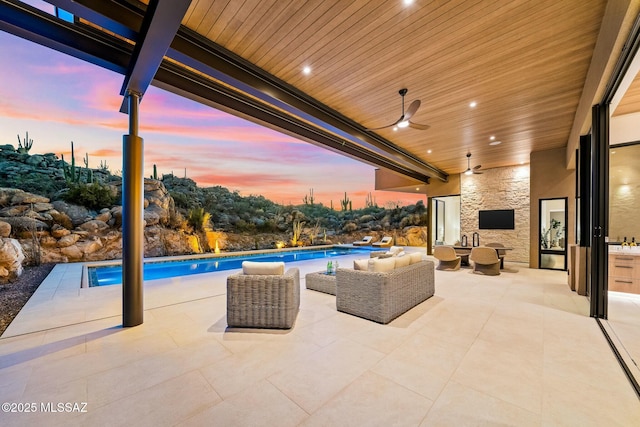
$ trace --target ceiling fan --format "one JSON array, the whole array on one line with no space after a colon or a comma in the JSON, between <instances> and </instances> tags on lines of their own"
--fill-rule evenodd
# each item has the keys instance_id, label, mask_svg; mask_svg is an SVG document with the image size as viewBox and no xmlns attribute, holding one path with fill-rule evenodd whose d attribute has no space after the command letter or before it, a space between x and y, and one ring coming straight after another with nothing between
<instances>
[{"instance_id":1,"label":"ceiling fan","mask_svg":"<svg viewBox=\"0 0 640 427\"><path fill-rule=\"evenodd\" d=\"M468 167L467 168L463 173L466 175L478 174L482 174L484 172L482 172L477 169L481 169L481 165L477 165L472 169L470 166L470 162L471 154L469 151L466 155L468 163Z\"/></svg>"},{"instance_id":2,"label":"ceiling fan","mask_svg":"<svg viewBox=\"0 0 640 427\"><path fill-rule=\"evenodd\" d=\"M401 128L410 127L414 129L422 130L426 130L431 127L428 125L420 124L410 121L410 119L416 112L420 106L421 103L420 100L414 100L405 111L405 106L404 99L409 89L404 88L399 90L399 93L402 98L402 113L399 119L393 123L388 125L376 128L371 128L366 130L371 131L378 130L391 127L396 127Z\"/></svg>"}]
</instances>

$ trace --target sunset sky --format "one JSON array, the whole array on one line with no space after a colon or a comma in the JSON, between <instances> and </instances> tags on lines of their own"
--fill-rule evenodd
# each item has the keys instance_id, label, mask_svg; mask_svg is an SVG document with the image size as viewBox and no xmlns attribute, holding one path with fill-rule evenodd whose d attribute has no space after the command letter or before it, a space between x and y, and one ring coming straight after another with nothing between
<instances>
[{"instance_id":1,"label":"sunset sky","mask_svg":"<svg viewBox=\"0 0 640 427\"><path fill-rule=\"evenodd\" d=\"M402 193L374 191L374 167L334 153L154 87L149 87L140 106L140 132L145 144L145 175L150 176L155 163L160 174L173 172L177 176L187 176L203 187L220 185L244 195L262 195L281 204L299 204L312 187L316 201L328 205L332 199L336 208L346 191L355 208L363 207L367 193L371 192L379 206L391 201L410 204L427 197ZM0 131L0 144L18 145L17 135L23 138L26 131L34 142L31 154L50 152L70 158L70 141L74 142L76 161L79 165L87 152L91 168L105 161L113 173L122 170L122 135L127 133L128 123L127 116L118 112L122 99L119 95L123 76L58 52L0 31Z\"/></svg>"}]
</instances>

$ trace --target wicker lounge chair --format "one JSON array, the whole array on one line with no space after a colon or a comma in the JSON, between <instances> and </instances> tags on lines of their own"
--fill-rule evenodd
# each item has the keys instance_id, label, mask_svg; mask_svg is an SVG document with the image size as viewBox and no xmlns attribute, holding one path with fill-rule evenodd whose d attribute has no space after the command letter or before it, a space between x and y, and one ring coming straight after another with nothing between
<instances>
[{"instance_id":1,"label":"wicker lounge chair","mask_svg":"<svg viewBox=\"0 0 640 427\"><path fill-rule=\"evenodd\" d=\"M353 242L352 244L355 246L367 246L371 244L373 237L371 236L364 236L362 240Z\"/></svg>"},{"instance_id":2,"label":"wicker lounge chair","mask_svg":"<svg viewBox=\"0 0 640 427\"><path fill-rule=\"evenodd\" d=\"M392 238L388 236L384 236L379 242L375 242L371 245L373 246L378 247L387 247L392 246Z\"/></svg>"},{"instance_id":3,"label":"wicker lounge chair","mask_svg":"<svg viewBox=\"0 0 640 427\"><path fill-rule=\"evenodd\" d=\"M470 259L474 264L474 273L489 275L500 275L500 260L495 249L490 247L475 247L471 250Z\"/></svg>"},{"instance_id":4,"label":"wicker lounge chair","mask_svg":"<svg viewBox=\"0 0 640 427\"><path fill-rule=\"evenodd\" d=\"M292 327L298 314L300 302L300 274L298 268L292 268L284 272L284 263L252 263L256 264L281 264L280 274L275 274L267 269L257 270L257 274L238 273L227 277L227 323L229 327L270 328L288 329ZM244 269L246 261L242 263L244 270L252 273L251 269Z\"/></svg>"},{"instance_id":5,"label":"wicker lounge chair","mask_svg":"<svg viewBox=\"0 0 640 427\"><path fill-rule=\"evenodd\" d=\"M454 248L450 246L434 246L433 256L439 260L438 266L436 268L439 270L458 270L460 267L462 258L456 254L456 252Z\"/></svg>"}]
</instances>

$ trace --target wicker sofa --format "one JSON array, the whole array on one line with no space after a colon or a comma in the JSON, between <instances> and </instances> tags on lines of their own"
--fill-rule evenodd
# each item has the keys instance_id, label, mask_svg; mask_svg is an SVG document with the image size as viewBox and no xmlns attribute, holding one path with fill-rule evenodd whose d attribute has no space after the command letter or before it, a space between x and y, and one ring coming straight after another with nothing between
<instances>
[{"instance_id":1,"label":"wicker sofa","mask_svg":"<svg viewBox=\"0 0 640 427\"><path fill-rule=\"evenodd\" d=\"M258 274L250 274L240 273L227 276L227 323L229 327L270 328L279 329L288 329L292 327L298 314L300 303L300 273L298 268L291 268L284 272L284 263L282 263L282 274L275 274L271 272L262 272Z\"/></svg>"},{"instance_id":2,"label":"wicker sofa","mask_svg":"<svg viewBox=\"0 0 640 427\"><path fill-rule=\"evenodd\" d=\"M336 302L337 310L384 324L389 322L430 297L434 295L435 287L434 262L428 260L421 261L385 272L377 272L339 268L336 273Z\"/></svg>"}]
</instances>

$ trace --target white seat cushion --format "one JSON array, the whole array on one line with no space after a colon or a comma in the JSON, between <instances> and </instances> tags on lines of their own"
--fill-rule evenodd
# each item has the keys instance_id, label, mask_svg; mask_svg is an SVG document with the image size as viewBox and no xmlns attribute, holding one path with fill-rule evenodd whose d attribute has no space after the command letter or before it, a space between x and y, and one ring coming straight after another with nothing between
<instances>
[{"instance_id":1,"label":"white seat cushion","mask_svg":"<svg viewBox=\"0 0 640 427\"><path fill-rule=\"evenodd\" d=\"M388 258L374 258L368 260L368 271L373 272L385 272L392 271L395 267L395 259L393 256Z\"/></svg>"},{"instance_id":2,"label":"white seat cushion","mask_svg":"<svg viewBox=\"0 0 640 427\"><path fill-rule=\"evenodd\" d=\"M410 265L411 263L411 257L407 255L403 252L400 254L405 254L403 255L394 257L395 261L395 268L398 268Z\"/></svg>"},{"instance_id":3,"label":"white seat cushion","mask_svg":"<svg viewBox=\"0 0 640 427\"><path fill-rule=\"evenodd\" d=\"M242 264L243 274L248 275L280 275L284 274L285 270L285 266L284 262L263 262L247 261L243 261Z\"/></svg>"},{"instance_id":4,"label":"white seat cushion","mask_svg":"<svg viewBox=\"0 0 640 427\"><path fill-rule=\"evenodd\" d=\"M391 246L387 252L389 254L393 255L397 255L405 249L402 247L395 246Z\"/></svg>"},{"instance_id":5,"label":"white seat cushion","mask_svg":"<svg viewBox=\"0 0 640 427\"><path fill-rule=\"evenodd\" d=\"M368 269L368 263L370 258L366 258L368 259L364 259L354 260L354 270L367 271Z\"/></svg>"},{"instance_id":6,"label":"white seat cushion","mask_svg":"<svg viewBox=\"0 0 640 427\"><path fill-rule=\"evenodd\" d=\"M412 264L419 262L422 260L422 256L423 254L419 252L414 252L409 254L410 259Z\"/></svg>"}]
</instances>

